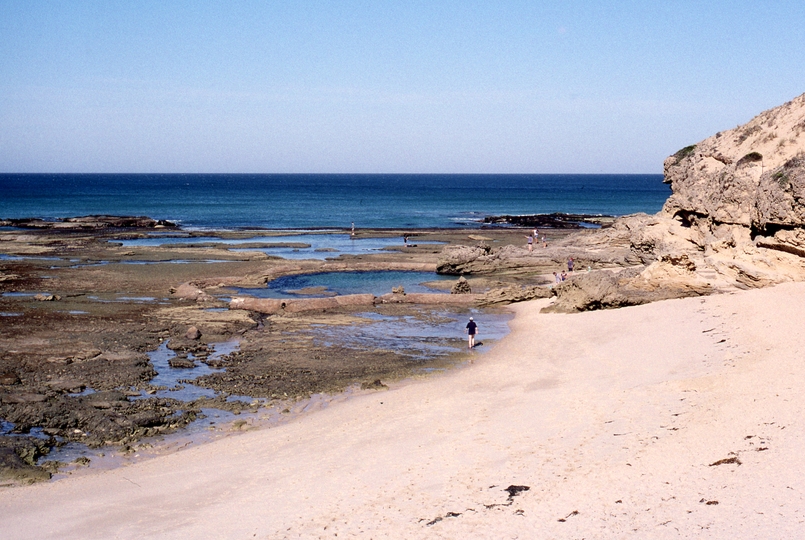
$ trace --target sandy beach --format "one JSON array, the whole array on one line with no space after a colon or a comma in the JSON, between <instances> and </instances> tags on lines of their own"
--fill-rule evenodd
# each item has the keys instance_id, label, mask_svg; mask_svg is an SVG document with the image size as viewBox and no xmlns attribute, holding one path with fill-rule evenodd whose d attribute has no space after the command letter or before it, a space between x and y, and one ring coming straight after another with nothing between
<instances>
[{"instance_id":1,"label":"sandy beach","mask_svg":"<svg viewBox=\"0 0 805 540\"><path fill-rule=\"evenodd\" d=\"M257 430L114 470L0 492L0 513L7 538L488 538L794 538L805 528L805 467L799 454L805 437L800 414L804 406L801 325L805 312L805 284L796 283L758 290L659 302L642 306L569 315L538 313L548 299L516 304L511 335L467 367L356 398L275 428Z\"/></svg>"}]
</instances>

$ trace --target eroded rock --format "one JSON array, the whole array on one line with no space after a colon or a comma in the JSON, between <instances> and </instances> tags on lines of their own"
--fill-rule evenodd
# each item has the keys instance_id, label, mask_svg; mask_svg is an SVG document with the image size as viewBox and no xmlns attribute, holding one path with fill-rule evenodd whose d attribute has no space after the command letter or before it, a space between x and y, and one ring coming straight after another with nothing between
<instances>
[{"instance_id":1,"label":"eroded rock","mask_svg":"<svg viewBox=\"0 0 805 540\"><path fill-rule=\"evenodd\" d=\"M602 271L580 274L554 287L553 291L557 298L553 304L544 308L544 312L570 313L590 310L615 308L643 304L666 299L705 295L712 292L712 287L690 270L684 259L680 258L681 266L669 261L660 261L647 267L630 268L619 272Z\"/></svg>"},{"instance_id":2,"label":"eroded rock","mask_svg":"<svg viewBox=\"0 0 805 540\"><path fill-rule=\"evenodd\" d=\"M472 292L470 285L464 276L461 276L455 284L451 288L450 294L471 294Z\"/></svg>"},{"instance_id":3,"label":"eroded rock","mask_svg":"<svg viewBox=\"0 0 805 540\"><path fill-rule=\"evenodd\" d=\"M552 296L552 292L550 288L539 286L525 286L513 285L508 287L493 289L480 296L479 303L481 305L506 304L542 298L547 298Z\"/></svg>"},{"instance_id":4,"label":"eroded rock","mask_svg":"<svg viewBox=\"0 0 805 540\"><path fill-rule=\"evenodd\" d=\"M743 125L731 130L719 133L694 145L685 148L665 160L664 167L665 182L671 184L673 192L664 206L663 213L668 216L679 216L686 219L690 216L704 217L713 222L739 225L754 230L766 230L771 226L785 226L802 227L805 223L805 207L802 203L805 193L805 93L788 103L762 113Z\"/></svg>"},{"instance_id":5,"label":"eroded rock","mask_svg":"<svg viewBox=\"0 0 805 540\"><path fill-rule=\"evenodd\" d=\"M196 326L190 326L185 334L185 339L192 340L196 340L200 339L202 334L201 333Z\"/></svg>"}]
</instances>

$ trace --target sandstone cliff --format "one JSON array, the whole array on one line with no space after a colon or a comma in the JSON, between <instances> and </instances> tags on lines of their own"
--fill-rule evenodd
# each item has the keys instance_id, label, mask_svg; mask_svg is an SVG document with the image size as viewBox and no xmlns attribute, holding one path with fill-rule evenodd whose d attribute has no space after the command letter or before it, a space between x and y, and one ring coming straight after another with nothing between
<instances>
[{"instance_id":1,"label":"sandstone cliff","mask_svg":"<svg viewBox=\"0 0 805 540\"><path fill-rule=\"evenodd\" d=\"M479 273L545 264L547 259L560 263L569 256L597 268L630 267L628 271L617 274L604 270L573 277L571 281L554 289L557 299L550 310L567 312L639 304L661 299L703 294L726 289L760 287L793 280L805 280L805 98L804 94L787 103L762 113L743 125L682 149L664 161L664 181L671 185L672 193L660 213L653 216L639 214L618 218L612 227L570 237L554 245L552 250L530 257L521 249L458 248L447 252L438 269L446 273Z\"/></svg>"},{"instance_id":2,"label":"sandstone cliff","mask_svg":"<svg viewBox=\"0 0 805 540\"><path fill-rule=\"evenodd\" d=\"M729 131L721 132L697 144L685 148L665 160L664 167L665 182L671 184L673 192L663 208L663 214L684 218L706 219L715 224L731 224L749 228L752 233L772 233L781 228L802 227L805 222L805 93L790 102L760 114L746 124Z\"/></svg>"}]
</instances>

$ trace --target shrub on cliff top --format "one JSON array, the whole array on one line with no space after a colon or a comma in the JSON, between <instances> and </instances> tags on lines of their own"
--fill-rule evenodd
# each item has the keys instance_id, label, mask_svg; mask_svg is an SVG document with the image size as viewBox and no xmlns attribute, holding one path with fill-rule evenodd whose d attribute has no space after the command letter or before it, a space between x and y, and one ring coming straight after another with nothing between
<instances>
[{"instance_id":1,"label":"shrub on cliff top","mask_svg":"<svg viewBox=\"0 0 805 540\"><path fill-rule=\"evenodd\" d=\"M737 165L742 165L748 163L756 162L758 161L762 161L763 157L760 153L756 152L752 152L747 154L738 161Z\"/></svg>"},{"instance_id":2,"label":"shrub on cliff top","mask_svg":"<svg viewBox=\"0 0 805 540\"><path fill-rule=\"evenodd\" d=\"M696 145L690 145L683 148L678 151L673 156L680 160L690 155L695 151Z\"/></svg>"},{"instance_id":3,"label":"shrub on cliff top","mask_svg":"<svg viewBox=\"0 0 805 540\"><path fill-rule=\"evenodd\" d=\"M691 145L683 148L676 152L673 156L675 158L674 165L678 164L684 159L689 156L695 151L696 145Z\"/></svg>"}]
</instances>

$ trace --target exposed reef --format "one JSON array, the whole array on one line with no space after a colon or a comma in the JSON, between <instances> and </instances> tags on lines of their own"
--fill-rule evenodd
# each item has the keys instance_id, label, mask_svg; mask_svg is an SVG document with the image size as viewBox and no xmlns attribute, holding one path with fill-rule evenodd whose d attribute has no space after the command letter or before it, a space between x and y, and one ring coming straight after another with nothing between
<instances>
[{"instance_id":1,"label":"exposed reef","mask_svg":"<svg viewBox=\"0 0 805 540\"><path fill-rule=\"evenodd\" d=\"M611 225L615 218L614 216L582 214L554 213L548 214L512 215L487 216L483 220L483 224L510 225L508 226L547 228L556 229L580 229L590 225L599 226L606 226Z\"/></svg>"},{"instance_id":2,"label":"exposed reef","mask_svg":"<svg viewBox=\"0 0 805 540\"><path fill-rule=\"evenodd\" d=\"M81 229L86 230L116 228L155 229L174 229L179 227L174 223L166 220L159 220L141 216L125 216L91 215L89 216L73 217L48 220L37 218L6 219L0 220L0 226L35 229Z\"/></svg>"}]
</instances>

